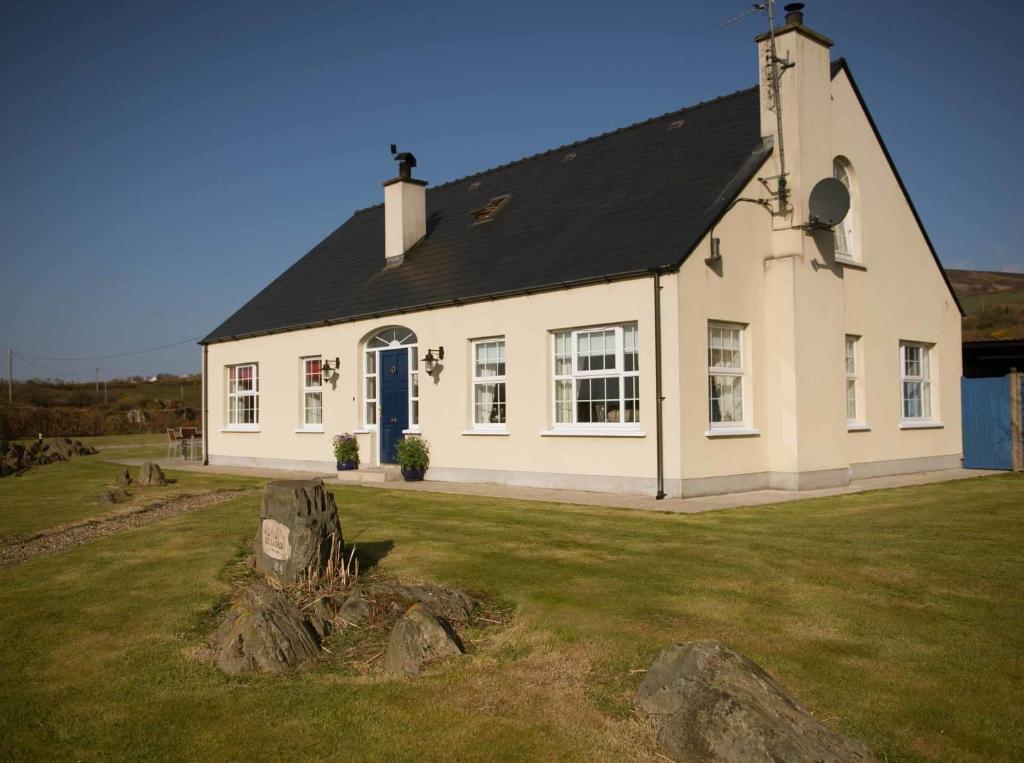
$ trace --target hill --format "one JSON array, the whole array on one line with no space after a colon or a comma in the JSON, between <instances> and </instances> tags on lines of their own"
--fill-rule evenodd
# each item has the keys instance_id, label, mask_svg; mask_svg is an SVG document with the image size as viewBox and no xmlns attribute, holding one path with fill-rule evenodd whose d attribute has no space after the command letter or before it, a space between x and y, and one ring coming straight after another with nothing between
<instances>
[{"instance_id":1,"label":"hill","mask_svg":"<svg viewBox=\"0 0 1024 763\"><path fill-rule=\"evenodd\" d=\"M962 337L964 341L1024 339L1024 274L951 269L946 271L960 300L965 312Z\"/></svg>"}]
</instances>

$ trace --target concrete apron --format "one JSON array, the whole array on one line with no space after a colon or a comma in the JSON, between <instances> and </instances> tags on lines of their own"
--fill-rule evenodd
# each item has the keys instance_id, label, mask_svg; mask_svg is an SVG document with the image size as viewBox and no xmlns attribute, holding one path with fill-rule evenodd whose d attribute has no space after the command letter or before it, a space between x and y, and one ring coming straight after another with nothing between
<instances>
[{"instance_id":1,"label":"concrete apron","mask_svg":"<svg viewBox=\"0 0 1024 763\"><path fill-rule=\"evenodd\" d=\"M479 483L439 482L427 480L419 482L366 482L358 484L366 487L419 492L441 493L579 505L686 514L781 503L812 498L851 494L874 490L931 484L1006 473L998 471L958 469L952 469L861 479L840 487L798 491L773 489L691 498L669 498L658 501L652 497L553 489L508 486ZM162 459L156 461L163 469L224 474L271 479L285 479L322 478L328 487L343 484L322 473L228 466L207 466L182 460ZM149 459L120 459L111 462L136 466Z\"/></svg>"}]
</instances>

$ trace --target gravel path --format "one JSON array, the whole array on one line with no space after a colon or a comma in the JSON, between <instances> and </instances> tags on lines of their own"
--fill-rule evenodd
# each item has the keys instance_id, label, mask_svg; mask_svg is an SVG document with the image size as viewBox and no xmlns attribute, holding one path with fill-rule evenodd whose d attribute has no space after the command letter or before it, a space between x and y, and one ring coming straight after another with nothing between
<instances>
[{"instance_id":1,"label":"gravel path","mask_svg":"<svg viewBox=\"0 0 1024 763\"><path fill-rule=\"evenodd\" d=\"M184 494L151 503L119 515L85 522L60 529L41 533L24 541L7 545L0 545L0 567L20 563L37 557L61 552L122 531L143 526L174 517L190 513L246 495L256 495L260 488L222 489L193 494Z\"/></svg>"}]
</instances>

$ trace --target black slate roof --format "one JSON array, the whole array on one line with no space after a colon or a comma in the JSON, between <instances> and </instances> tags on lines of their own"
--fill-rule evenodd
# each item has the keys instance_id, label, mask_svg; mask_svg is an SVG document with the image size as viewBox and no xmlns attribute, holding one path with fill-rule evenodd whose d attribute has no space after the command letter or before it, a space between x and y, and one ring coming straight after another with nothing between
<instances>
[{"instance_id":1,"label":"black slate roof","mask_svg":"<svg viewBox=\"0 0 1024 763\"><path fill-rule=\"evenodd\" d=\"M614 278L678 266L771 152L760 136L758 90L753 88L427 189L427 236L407 253L400 267L385 268L383 204L359 211L206 337L204 343ZM474 225L470 212L506 193L512 198L489 222Z\"/></svg>"}]
</instances>

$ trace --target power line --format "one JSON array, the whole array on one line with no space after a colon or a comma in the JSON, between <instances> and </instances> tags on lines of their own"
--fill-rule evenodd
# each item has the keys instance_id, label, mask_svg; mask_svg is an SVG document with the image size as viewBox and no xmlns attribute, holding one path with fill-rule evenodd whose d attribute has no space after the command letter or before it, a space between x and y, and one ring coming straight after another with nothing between
<instances>
[{"instance_id":1,"label":"power line","mask_svg":"<svg viewBox=\"0 0 1024 763\"><path fill-rule=\"evenodd\" d=\"M46 371L58 375L58 377L63 377L86 378L93 375L89 373L71 373L51 368L34 362L17 353L14 353L14 357L16 357L23 362L40 370Z\"/></svg>"},{"instance_id":2,"label":"power line","mask_svg":"<svg viewBox=\"0 0 1024 763\"><path fill-rule=\"evenodd\" d=\"M115 354L95 356L71 357L64 357L42 356L31 354L16 352L14 354L22 359L33 358L41 360L58 361L88 361L112 359L148 353L171 348L192 342L198 341L201 337L193 337L173 343L156 347Z\"/></svg>"}]
</instances>

